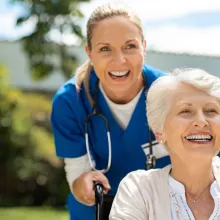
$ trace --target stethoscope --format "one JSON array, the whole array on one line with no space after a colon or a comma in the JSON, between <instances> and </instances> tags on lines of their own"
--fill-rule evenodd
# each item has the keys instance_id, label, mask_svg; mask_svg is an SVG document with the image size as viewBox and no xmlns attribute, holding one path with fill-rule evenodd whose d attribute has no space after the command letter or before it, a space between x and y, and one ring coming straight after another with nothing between
<instances>
[{"instance_id":1,"label":"stethoscope","mask_svg":"<svg viewBox=\"0 0 220 220\"><path fill-rule=\"evenodd\" d=\"M111 166L112 154L112 149L110 133L108 120L107 119L104 115L100 113L99 109L97 107L97 97L99 85L99 81L98 79L95 86L94 97L94 101L92 113L90 113L87 117L85 121L85 136L86 148L89 160L90 165L93 171L98 171L104 173L108 172ZM108 163L106 168L101 170L96 169L96 168L92 160L89 143L88 127L89 121L90 121L92 117L99 117L103 120L105 124L108 143ZM149 127L148 131L149 135L149 144L142 148L144 149L149 148L149 152L146 156L146 167L147 169L156 168L156 158L153 153L153 146L157 144L157 142L153 141L152 140L152 136L153 134ZM103 201L103 186L101 183L97 182L98 183L94 183L95 196L96 206L96 219L101 219L101 209ZM146 85L146 79L143 73L144 83L144 85ZM147 91L147 87L145 86L145 92Z\"/></svg>"},{"instance_id":2,"label":"stethoscope","mask_svg":"<svg viewBox=\"0 0 220 220\"><path fill-rule=\"evenodd\" d=\"M92 113L90 113L87 117L85 121L85 136L86 148L89 160L90 165L92 169L92 170L97 171L104 173L108 172L111 166L112 154L111 138L110 135L109 124L107 118L102 114L100 112L97 107L97 97L99 85L99 80L97 80L95 87L94 97L94 101ZM101 170L97 170L92 160L89 144L88 125L92 117L96 117L94 116L99 117L104 121L106 129L106 133L108 142L108 153L109 151L108 159L108 163L106 168ZM149 137L149 144L142 148L144 149L149 148L149 152L146 156L146 161L147 169L155 168L156 166L156 158L153 153L153 146L157 144L158 144L158 142L152 141L152 136L153 134L150 128L148 129ZM143 73L144 82L144 86L145 84L146 85L146 79ZM147 90L146 86L145 87L145 94Z\"/></svg>"}]
</instances>

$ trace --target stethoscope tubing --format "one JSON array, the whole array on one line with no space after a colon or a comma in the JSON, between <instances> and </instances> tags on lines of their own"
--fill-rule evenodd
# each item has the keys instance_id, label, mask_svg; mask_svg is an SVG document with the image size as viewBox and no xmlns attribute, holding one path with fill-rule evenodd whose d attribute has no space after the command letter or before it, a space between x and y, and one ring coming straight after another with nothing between
<instances>
[{"instance_id":1,"label":"stethoscope tubing","mask_svg":"<svg viewBox=\"0 0 220 220\"><path fill-rule=\"evenodd\" d=\"M96 105L96 101L97 97L96 95L98 88L98 83L97 81L94 101L93 112L87 116L87 117L85 121L85 143L90 165L93 171L97 171L101 172L105 174L106 173L110 170L112 158L112 148L110 131L108 121L106 117L103 114L99 113ZM108 159L108 163L106 168L101 170L96 169L94 162L93 164L90 148L89 141L88 126L90 119L95 116L101 117L104 121L105 123L107 138L108 144L108 153L109 151ZM102 212L103 192L104 187L102 183L96 182L95 184L94 182L95 200L95 205L96 209L95 214L95 219L97 220L101 220L102 216ZM148 161L150 160L150 164L154 166L155 166L156 162L156 158L153 155L153 151L152 138L150 128L149 130L149 145L150 153L147 158L147 162Z\"/></svg>"},{"instance_id":2,"label":"stethoscope tubing","mask_svg":"<svg viewBox=\"0 0 220 220\"><path fill-rule=\"evenodd\" d=\"M92 170L97 171L104 173L106 173L110 170L112 158L112 149L111 138L109 128L108 121L105 116L100 113L95 113L97 112L93 111L94 112L89 115L88 116L85 122L85 134L86 148L89 160L90 165L92 169ZM109 152L108 159L108 163L106 168L101 170L96 169L96 168L93 162L92 163L92 159L90 151L89 143L88 126L89 121L93 116L98 116L100 117L104 120L105 124L107 137L108 145L108 154Z\"/></svg>"},{"instance_id":3,"label":"stethoscope tubing","mask_svg":"<svg viewBox=\"0 0 220 220\"><path fill-rule=\"evenodd\" d=\"M112 151L111 138L108 121L106 117L98 111L96 104L97 99L97 95L99 83L99 80L97 80L95 88L94 97L94 99L93 112L87 116L85 123L85 138L86 148L89 160L90 165L93 171L99 171L103 173L107 173L110 170L112 157ZM106 130L108 145L108 149L109 153L108 158L108 163L106 168L100 170L96 169L95 164L93 163L90 151L89 139L88 130L88 126L89 120L94 116L100 116L104 121L106 126ZM147 155L148 160L151 160L152 157L155 161L155 157L153 154L153 145L155 144L152 144L152 133L149 127L149 152L150 150L149 155ZM146 84L146 79L144 75L143 76L145 84ZM145 88L145 92L147 89L148 88ZM156 167L154 166L153 166L154 168Z\"/></svg>"}]
</instances>

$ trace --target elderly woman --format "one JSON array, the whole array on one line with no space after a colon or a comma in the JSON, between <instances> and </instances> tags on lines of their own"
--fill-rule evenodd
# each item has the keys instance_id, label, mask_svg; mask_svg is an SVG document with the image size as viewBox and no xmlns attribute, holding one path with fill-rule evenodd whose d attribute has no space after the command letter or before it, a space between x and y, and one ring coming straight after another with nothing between
<instances>
[{"instance_id":1,"label":"elderly woman","mask_svg":"<svg viewBox=\"0 0 220 220\"><path fill-rule=\"evenodd\" d=\"M162 143L169 153L171 160L171 164L164 168L146 171L141 170L135 171L127 175L121 182L111 209L110 220L122 219L131 220L192 220L197 219L201 220L205 219L220 220L220 160L217 156L220 148L220 79L209 74L202 70L196 69L186 69L180 70L174 74L162 77L156 80L149 90L147 98L147 113L149 124L157 139Z\"/></svg>"}]
</instances>

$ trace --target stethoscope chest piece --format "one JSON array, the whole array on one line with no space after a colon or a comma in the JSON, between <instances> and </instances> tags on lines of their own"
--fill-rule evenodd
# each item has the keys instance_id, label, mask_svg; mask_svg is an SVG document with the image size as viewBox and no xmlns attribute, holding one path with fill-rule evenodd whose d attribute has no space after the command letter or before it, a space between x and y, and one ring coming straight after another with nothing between
<instances>
[{"instance_id":1,"label":"stethoscope chest piece","mask_svg":"<svg viewBox=\"0 0 220 220\"><path fill-rule=\"evenodd\" d=\"M147 171L149 169L155 169L156 167L156 157L153 155L149 155L151 154L147 155L146 160L146 167Z\"/></svg>"}]
</instances>

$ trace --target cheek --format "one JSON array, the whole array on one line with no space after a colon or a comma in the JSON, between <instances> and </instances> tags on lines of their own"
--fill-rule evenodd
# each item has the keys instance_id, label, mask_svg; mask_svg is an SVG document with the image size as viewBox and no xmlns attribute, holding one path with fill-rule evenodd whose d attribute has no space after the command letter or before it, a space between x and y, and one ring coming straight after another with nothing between
<instances>
[{"instance_id":1,"label":"cheek","mask_svg":"<svg viewBox=\"0 0 220 220\"><path fill-rule=\"evenodd\" d=\"M212 130L216 135L216 136L220 142L220 118L217 119L211 123L211 126Z\"/></svg>"},{"instance_id":2,"label":"cheek","mask_svg":"<svg viewBox=\"0 0 220 220\"><path fill-rule=\"evenodd\" d=\"M167 139L180 139L184 135L188 128L190 123L188 120L178 119L180 118L176 118L174 119L168 120L169 122L166 126L166 133Z\"/></svg>"},{"instance_id":3,"label":"cheek","mask_svg":"<svg viewBox=\"0 0 220 220\"><path fill-rule=\"evenodd\" d=\"M105 60L107 59L103 59L104 58L100 59L97 59L93 60L94 66L95 71L97 75L99 78L103 78L105 74L104 74L107 69L108 65L107 61Z\"/></svg>"},{"instance_id":4,"label":"cheek","mask_svg":"<svg viewBox=\"0 0 220 220\"><path fill-rule=\"evenodd\" d=\"M128 61L129 59L129 62L132 66L135 71L140 72L142 71L142 65L144 64L144 60L142 56L141 55L137 56L139 55L131 55L133 56L129 56Z\"/></svg>"}]
</instances>

